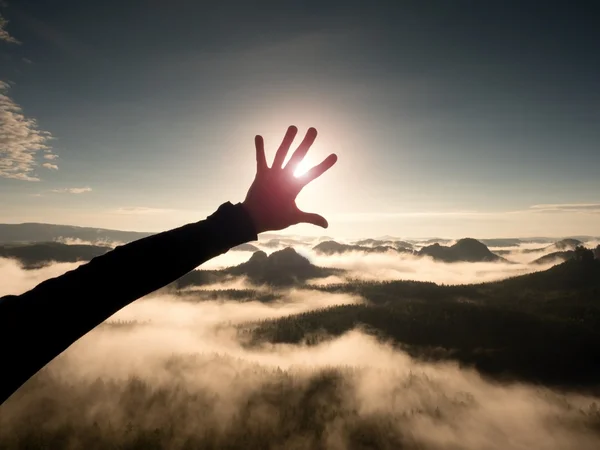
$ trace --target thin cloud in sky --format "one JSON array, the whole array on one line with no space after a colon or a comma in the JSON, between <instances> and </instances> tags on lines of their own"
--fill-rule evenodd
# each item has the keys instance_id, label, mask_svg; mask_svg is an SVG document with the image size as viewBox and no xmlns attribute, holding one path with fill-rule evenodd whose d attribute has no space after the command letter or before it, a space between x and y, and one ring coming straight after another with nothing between
<instances>
[{"instance_id":1,"label":"thin cloud in sky","mask_svg":"<svg viewBox=\"0 0 600 450\"><path fill-rule=\"evenodd\" d=\"M538 212L568 212L591 213L600 213L600 203L567 203L565 204L543 204L533 205L529 208Z\"/></svg>"},{"instance_id":2,"label":"thin cloud in sky","mask_svg":"<svg viewBox=\"0 0 600 450\"><path fill-rule=\"evenodd\" d=\"M58 166L56 164L48 163L44 163L43 162L42 167L49 169L56 170L58 170Z\"/></svg>"},{"instance_id":3,"label":"thin cloud in sky","mask_svg":"<svg viewBox=\"0 0 600 450\"><path fill-rule=\"evenodd\" d=\"M337 214L331 216L339 220L362 221L411 217L426 217L449 216L486 216L494 213L475 211L415 211L411 212L394 212L390 213L374 212L359 213Z\"/></svg>"},{"instance_id":4,"label":"thin cloud in sky","mask_svg":"<svg viewBox=\"0 0 600 450\"><path fill-rule=\"evenodd\" d=\"M70 188L54 189L50 192L59 193L80 194L90 192L93 190L89 187L82 187L80 188Z\"/></svg>"},{"instance_id":5,"label":"thin cloud in sky","mask_svg":"<svg viewBox=\"0 0 600 450\"><path fill-rule=\"evenodd\" d=\"M339 214L332 215L336 220L353 221L375 221L385 219L431 217L452 217L461 218L494 217L506 215L524 214L528 214L544 212L579 213L600 213L600 203L571 203L567 204L543 204L531 205L528 209L499 211L476 211L468 210L446 211L421 211L385 213L375 212Z\"/></svg>"},{"instance_id":6,"label":"thin cloud in sky","mask_svg":"<svg viewBox=\"0 0 600 450\"><path fill-rule=\"evenodd\" d=\"M116 209L110 212L117 214L126 214L124 215L131 214L135 215L142 214L159 214L176 211L171 209L166 209L146 207L122 207Z\"/></svg>"},{"instance_id":7,"label":"thin cloud in sky","mask_svg":"<svg viewBox=\"0 0 600 450\"><path fill-rule=\"evenodd\" d=\"M51 153L45 153L43 157L48 160L54 160L58 158L58 155Z\"/></svg>"}]
</instances>

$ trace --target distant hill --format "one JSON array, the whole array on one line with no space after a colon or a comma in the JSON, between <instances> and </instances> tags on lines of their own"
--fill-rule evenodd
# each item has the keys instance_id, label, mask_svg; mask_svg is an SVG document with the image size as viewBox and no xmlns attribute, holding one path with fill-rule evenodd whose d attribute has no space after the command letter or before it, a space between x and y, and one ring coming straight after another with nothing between
<instances>
[{"instance_id":1,"label":"distant hill","mask_svg":"<svg viewBox=\"0 0 600 450\"><path fill-rule=\"evenodd\" d=\"M594 258L594 251L580 247L580 251L574 251L572 258L564 262L554 266L547 270L511 278L492 283L489 285L501 286L512 289L518 287L525 290L532 289L543 291L560 289L565 290L575 290L583 288L590 289L600 289L600 260Z\"/></svg>"},{"instance_id":2,"label":"distant hill","mask_svg":"<svg viewBox=\"0 0 600 450\"><path fill-rule=\"evenodd\" d=\"M83 245L68 245L56 242L45 242L47 243L23 244L21 245L9 244L0 245L0 257L15 259L26 269L32 269L39 268L54 262L73 262L88 261L97 256L103 255L113 248L105 246Z\"/></svg>"},{"instance_id":3,"label":"distant hill","mask_svg":"<svg viewBox=\"0 0 600 450\"><path fill-rule=\"evenodd\" d=\"M586 242L599 239L591 236L590 236L577 236L573 237L568 237L557 240L556 238L541 237L535 238L504 238L480 239L480 241L489 247L515 247L524 244L532 243L547 244L556 244L558 249L562 249L559 247L563 244L570 248L573 248Z\"/></svg>"},{"instance_id":4,"label":"distant hill","mask_svg":"<svg viewBox=\"0 0 600 450\"><path fill-rule=\"evenodd\" d=\"M521 253L526 254L537 253L541 253L549 251L549 247L545 246L546 247L530 248L528 250L528 248L520 250Z\"/></svg>"},{"instance_id":5,"label":"distant hill","mask_svg":"<svg viewBox=\"0 0 600 450\"><path fill-rule=\"evenodd\" d=\"M102 242L113 243L126 243L151 235L152 233L125 231L97 228L83 227L37 223L23 223L21 224L0 224L0 243L21 243L46 242L68 240L79 240L94 243Z\"/></svg>"},{"instance_id":6,"label":"distant hill","mask_svg":"<svg viewBox=\"0 0 600 450\"><path fill-rule=\"evenodd\" d=\"M316 253L328 255L341 254L351 252L374 253L398 252L405 253L413 253L411 249L386 245L371 246L342 244L335 241L323 241L312 248ZM372 242L381 242L375 240Z\"/></svg>"},{"instance_id":7,"label":"distant hill","mask_svg":"<svg viewBox=\"0 0 600 450\"><path fill-rule=\"evenodd\" d=\"M575 253L574 250L567 250L565 251L553 252L549 254L543 256L532 261L531 264L547 264L552 262L561 261L563 262L573 258Z\"/></svg>"},{"instance_id":8,"label":"distant hill","mask_svg":"<svg viewBox=\"0 0 600 450\"><path fill-rule=\"evenodd\" d=\"M223 272L233 275L243 275L247 276L254 282L276 285L290 285L305 281L312 278L320 278L330 276L341 271L318 267L314 265L306 258L297 253L292 247L287 248L274 252L268 256L264 252L260 251L253 254L250 260L237 266L226 269Z\"/></svg>"},{"instance_id":9,"label":"distant hill","mask_svg":"<svg viewBox=\"0 0 600 450\"><path fill-rule=\"evenodd\" d=\"M428 239L419 241L420 245L435 244L435 243L442 244L448 244L453 241L451 240L453 239L439 238L432 238Z\"/></svg>"},{"instance_id":10,"label":"distant hill","mask_svg":"<svg viewBox=\"0 0 600 450\"><path fill-rule=\"evenodd\" d=\"M245 243L232 248L231 247L231 251L239 251L256 252L260 250L259 248L253 245L248 243Z\"/></svg>"},{"instance_id":11,"label":"distant hill","mask_svg":"<svg viewBox=\"0 0 600 450\"><path fill-rule=\"evenodd\" d=\"M344 292L359 295L366 300L365 304L337 306L264 322L251 330L256 342L295 343L303 342L312 345L359 327L376 336L398 344L411 355L428 360L453 360L501 380L514 379L569 387L596 386L600 375L600 306L598 294L600 290L600 261L586 257L565 262L546 271L529 274L497 282L473 285L447 286L411 281L349 283L325 286L319 289L328 292Z\"/></svg>"},{"instance_id":12,"label":"distant hill","mask_svg":"<svg viewBox=\"0 0 600 450\"><path fill-rule=\"evenodd\" d=\"M406 249L412 249L414 245L406 241L398 240L382 240L374 239L368 238L370 239L364 239L354 242L353 245L361 246L380 247L385 246Z\"/></svg>"},{"instance_id":13,"label":"distant hill","mask_svg":"<svg viewBox=\"0 0 600 450\"><path fill-rule=\"evenodd\" d=\"M285 246L295 246L304 245L304 242L302 240L291 238L274 238L262 243L263 247L274 248Z\"/></svg>"},{"instance_id":14,"label":"distant hill","mask_svg":"<svg viewBox=\"0 0 600 450\"><path fill-rule=\"evenodd\" d=\"M562 252L568 250L573 250L577 247L582 245L584 243L578 239L567 238L554 242L548 246L531 249L524 249L520 252L528 254L533 253L549 253Z\"/></svg>"},{"instance_id":15,"label":"distant hill","mask_svg":"<svg viewBox=\"0 0 600 450\"><path fill-rule=\"evenodd\" d=\"M386 245L371 246L354 244L352 245L339 243L335 241L329 241L321 242L312 249L318 253L328 255L341 254L349 252L378 253L394 252L414 255L419 256L428 256L438 261L449 262L489 262L506 261L505 259L491 252L483 243L471 238L466 238L458 241L451 246L444 246L437 243L423 247L420 251L415 251L409 248L397 247ZM378 244L382 241L374 240L363 240L362 242L366 244Z\"/></svg>"},{"instance_id":16,"label":"distant hill","mask_svg":"<svg viewBox=\"0 0 600 450\"><path fill-rule=\"evenodd\" d=\"M354 245L365 246L372 246L389 245L394 241L390 240L381 240L369 238L365 239L362 239L355 242L354 241Z\"/></svg>"},{"instance_id":17,"label":"distant hill","mask_svg":"<svg viewBox=\"0 0 600 450\"><path fill-rule=\"evenodd\" d=\"M493 239L482 239L479 241L489 247L517 247L522 244L523 240L516 238L497 238Z\"/></svg>"},{"instance_id":18,"label":"distant hill","mask_svg":"<svg viewBox=\"0 0 600 450\"><path fill-rule=\"evenodd\" d=\"M505 259L491 252L487 246L475 239L469 238L459 239L453 246L443 246L438 243L424 247L417 253L420 256L429 256L436 260L446 262L491 262L506 261Z\"/></svg>"},{"instance_id":19,"label":"distant hill","mask_svg":"<svg viewBox=\"0 0 600 450\"><path fill-rule=\"evenodd\" d=\"M575 239L564 239L554 243L552 246L558 250L573 250L577 247L582 245L583 243L582 241Z\"/></svg>"},{"instance_id":20,"label":"distant hill","mask_svg":"<svg viewBox=\"0 0 600 450\"><path fill-rule=\"evenodd\" d=\"M202 285L224 281L233 276L245 276L252 282L259 285L264 284L275 286L290 286L300 284L310 279L327 277L333 275L342 274L346 271L340 269L326 268L315 266L306 258L299 254L291 246L274 252L269 255L262 251L255 252L248 261L236 266L218 270L196 270L182 277L175 285L180 288L196 285Z\"/></svg>"}]
</instances>

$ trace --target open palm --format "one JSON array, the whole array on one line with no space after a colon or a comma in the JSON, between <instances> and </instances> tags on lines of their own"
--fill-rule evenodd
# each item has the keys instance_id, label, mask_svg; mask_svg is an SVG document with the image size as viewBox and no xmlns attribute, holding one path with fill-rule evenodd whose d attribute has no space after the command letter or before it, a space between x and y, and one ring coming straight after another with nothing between
<instances>
[{"instance_id":1,"label":"open palm","mask_svg":"<svg viewBox=\"0 0 600 450\"><path fill-rule=\"evenodd\" d=\"M327 228L328 224L325 218L320 215L301 211L297 206L295 202L297 196L306 185L321 175L335 164L338 157L334 154L329 155L325 160L299 177L294 176L294 172L307 153L317 136L316 128L309 128L302 142L292 155L288 163L283 167L286 157L298 130L295 126L290 126L281 144L276 153L272 166L268 168L264 148L264 139L258 134L255 139L257 167L256 176L248 192L243 204L253 220L257 233L272 230L281 230L295 224L302 223L308 223Z\"/></svg>"}]
</instances>

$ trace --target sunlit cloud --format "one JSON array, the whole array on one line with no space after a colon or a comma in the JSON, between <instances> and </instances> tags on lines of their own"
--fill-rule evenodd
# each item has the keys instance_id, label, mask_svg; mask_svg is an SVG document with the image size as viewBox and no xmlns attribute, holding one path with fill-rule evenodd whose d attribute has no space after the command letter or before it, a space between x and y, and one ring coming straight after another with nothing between
<instances>
[{"instance_id":1,"label":"sunlit cloud","mask_svg":"<svg viewBox=\"0 0 600 450\"><path fill-rule=\"evenodd\" d=\"M56 170L58 170L58 166L56 164L48 163L44 163L43 162L42 167L49 169Z\"/></svg>"},{"instance_id":2,"label":"sunlit cloud","mask_svg":"<svg viewBox=\"0 0 600 450\"><path fill-rule=\"evenodd\" d=\"M57 189L51 190L51 192L56 193L80 194L90 192L93 190L89 187L82 187L80 188L67 188Z\"/></svg>"},{"instance_id":3,"label":"sunlit cloud","mask_svg":"<svg viewBox=\"0 0 600 450\"><path fill-rule=\"evenodd\" d=\"M58 158L58 155L51 153L46 153L43 155L44 159L50 160L54 160Z\"/></svg>"},{"instance_id":4,"label":"sunlit cloud","mask_svg":"<svg viewBox=\"0 0 600 450\"><path fill-rule=\"evenodd\" d=\"M37 164L35 158L38 152L50 149L48 143L52 138L51 133L38 129L36 120L25 116L20 106L13 101L6 93L11 86L7 83L0 80L0 177L29 181L39 181L39 177L33 172Z\"/></svg>"}]
</instances>

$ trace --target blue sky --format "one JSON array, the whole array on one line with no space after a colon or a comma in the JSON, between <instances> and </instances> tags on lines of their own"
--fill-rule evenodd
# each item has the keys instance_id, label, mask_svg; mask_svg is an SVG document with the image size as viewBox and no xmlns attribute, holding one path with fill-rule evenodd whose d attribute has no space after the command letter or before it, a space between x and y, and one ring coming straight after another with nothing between
<instances>
[{"instance_id":1,"label":"blue sky","mask_svg":"<svg viewBox=\"0 0 600 450\"><path fill-rule=\"evenodd\" d=\"M264 134L270 158L289 124L320 130L308 161L316 163L333 151L339 155L338 165L300 194L299 206L325 215L331 224L327 234L474 237L600 234L600 32L593 20L597 12L583 2L553 5L530 1L391 1L254 1L153 1L101 2L20 0L0 9L7 22L0 47L0 77L2 89L0 145L0 222L30 221L157 231L204 218L224 201L241 202L254 174L253 135ZM319 229L301 225L290 232L321 233Z\"/></svg>"}]
</instances>

